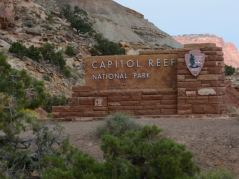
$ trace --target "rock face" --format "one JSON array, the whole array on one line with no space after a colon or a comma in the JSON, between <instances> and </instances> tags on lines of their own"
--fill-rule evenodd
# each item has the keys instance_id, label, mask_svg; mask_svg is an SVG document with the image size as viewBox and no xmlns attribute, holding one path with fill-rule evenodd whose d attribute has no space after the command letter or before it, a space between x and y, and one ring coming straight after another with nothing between
<instances>
[{"instance_id":1,"label":"rock face","mask_svg":"<svg viewBox=\"0 0 239 179\"><path fill-rule=\"evenodd\" d=\"M0 28L4 29L8 28L7 27L12 25L14 21L14 0L0 0Z\"/></svg>"},{"instance_id":2,"label":"rock face","mask_svg":"<svg viewBox=\"0 0 239 179\"><path fill-rule=\"evenodd\" d=\"M232 43L226 43L223 39L223 38L213 35L203 34L200 34L196 35L189 35L175 36L174 39L183 44L200 43L216 43L217 45L218 46L223 48L225 63L225 64L230 65L234 67L239 68L239 52L235 45Z\"/></svg>"},{"instance_id":3,"label":"rock face","mask_svg":"<svg viewBox=\"0 0 239 179\"><path fill-rule=\"evenodd\" d=\"M177 43L173 38L166 33L162 31L147 20L143 18L145 16L131 9L125 7L111 0L55 0L61 5L69 4L73 6L78 6L83 9L87 11L94 20L94 27L97 31L101 33L108 39L115 42L127 42L135 44L142 44L146 46L153 47L172 47L177 48L181 47L181 44Z\"/></svg>"}]
</instances>

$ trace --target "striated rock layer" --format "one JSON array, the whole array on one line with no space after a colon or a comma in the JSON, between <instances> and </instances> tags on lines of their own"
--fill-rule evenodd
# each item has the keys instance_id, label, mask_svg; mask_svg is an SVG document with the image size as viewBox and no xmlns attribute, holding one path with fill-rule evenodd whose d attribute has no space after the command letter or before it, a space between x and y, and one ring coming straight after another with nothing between
<instances>
[{"instance_id":1,"label":"striated rock layer","mask_svg":"<svg viewBox=\"0 0 239 179\"><path fill-rule=\"evenodd\" d=\"M143 17L145 16L131 9L125 7L111 0L55 0L61 5L69 4L73 6L78 6L83 9L87 11L94 20L94 27L97 31L101 33L108 39L115 42L126 42L138 44L142 44L146 46L153 47L171 47L178 48L182 45L175 41L171 36L157 28L157 27Z\"/></svg>"},{"instance_id":2,"label":"striated rock layer","mask_svg":"<svg viewBox=\"0 0 239 179\"><path fill-rule=\"evenodd\" d=\"M239 68L239 52L237 48L233 43L229 43L225 42L223 38L214 35L202 34L192 34L194 35L189 35L175 36L174 39L183 44L200 43L216 43L218 47L222 47L223 49L224 54L225 64L230 65L234 67Z\"/></svg>"}]
</instances>

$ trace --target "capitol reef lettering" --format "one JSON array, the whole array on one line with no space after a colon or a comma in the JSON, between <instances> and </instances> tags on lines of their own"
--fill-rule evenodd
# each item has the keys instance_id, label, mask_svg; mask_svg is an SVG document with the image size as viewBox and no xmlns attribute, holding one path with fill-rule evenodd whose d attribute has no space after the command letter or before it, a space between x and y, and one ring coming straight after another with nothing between
<instances>
[{"instance_id":1,"label":"capitol reef lettering","mask_svg":"<svg viewBox=\"0 0 239 179\"><path fill-rule=\"evenodd\" d=\"M150 58L145 61L141 61L137 59L123 60L105 60L95 61L97 60L92 61L91 66L94 71L101 70L101 71L105 69L106 72L108 68L109 69L115 69L115 73L105 73L107 72L96 73L92 74L92 80L112 80L117 79L117 80L138 79L149 79L150 77L150 73L148 72L148 68L153 68L170 67L174 66L176 64L176 60L174 59L159 59L161 58L152 59ZM146 70L143 72L131 72L133 73L117 72L125 68L133 68Z\"/></svg>"}]
</instances>

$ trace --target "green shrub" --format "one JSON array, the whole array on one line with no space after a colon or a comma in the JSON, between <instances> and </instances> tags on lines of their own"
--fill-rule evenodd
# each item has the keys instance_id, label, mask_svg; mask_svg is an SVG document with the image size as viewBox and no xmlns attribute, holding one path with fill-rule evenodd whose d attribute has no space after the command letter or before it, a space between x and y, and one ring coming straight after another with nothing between
<instances>
[{"instance_id":1,"label":"green shrub","mask_svg":"<svg viewBox=\"0 0 239 179\"><path fill-rule=\"evenodd\" d=\"M16 105L23 108L27 108L34 109L43 106L47 111L51 111L51 106L54 105L62 105L66 104L67 101L65 97L61 96L58 97L56 96L51 97L49 94L45 93L44 85L43 82L36 80L32 78L24 71L20 71L12 69L10 65L8 64L5 56L1 53L0 54L0 92L6 94L15 98L16 100Z\"/></svg>"},{"instance_id":2,"label":"green shrub","mask_svg":"<svg viewBox=\"0 0 239 179\"><path fill-rule=\"evenodd\" d=\"M65 66L66 63L65 62L63 55L61 51L57 52L56 51L54 45L47 43L43 45L44 46L40 48L40 51L43 57L43 59L49 63L59 67L61 71L62 70L63 70Z\"/></svg>"},{"instance_id":3,"label":"green shrub","mask_svg":"<svg viewBox=\"0 0 239 179\"><path fill-rule=\"evenodd\" d=\"M57 67L60 72L63 73L64 76L68 78L71 77L71 73L70 69L66 67L66 63L62 52L60 51L56 51L55 46L51 44L47 43L43 45L43 46L39 48L32 46L28 48L27 48L19 42L15 42L17 43L13 43L9 50L9 52L16 54L20 59L20 57L22 58L25 56L35 61L40 62L41 59L47 63L51 64Z\"/></svg>"},{"instance_id":4,"label":"green shrub","mask_svg":"<svg viewBox=\"0 0 239 179\"><path fill-rule=\"evenodd\" d=\"M35 61L39 62L41 58L41 53L39 49L33 46L30 47L30 48L25 51L27 51L26 56L30 58Z\"/></svg>"},{"instance_id":5,"label":"green shrub","mask_svg":"<svg viewBox=\"0 0 239 179\"><path fill-rule=\"evenodd\" d=\"M106 39L100 34L96 34L95 37L97 44L92 47L90 51L93 56L110 55L124 55L125 53L125 49L120 46L120 44L112 42Z\"/></svg>"},{"instance_id":6,"label":"green shrub","mask_svg":"<svg viewBox=\"0 0 239 179\"><path fill-rule=\"evenodd\" d=\"M22 106L25 108L29 108L33 109L39 107L43 102L46 96L45 92L44 91L44 87L42 82L35 80L29 76L27 74L25 71L20 71L12 69L11 68L8 63L7 64L6 58L4 55L0 54L0 69L5 69L0 71L0 92L5 93L16 98L17 105Z\"/></svg>"},{"instance_id":7,"label":"green shrub","mask_svg":"<svg viewBox=\"0 0 239 179\"><path fill-rule=\"evenodd\" d=\"M66 97L62 95L63 96L48 96L45 101L43 107L43 109L50 113L51 111L52 113L52 106L60 106L65 105L69 102L68 101Z\"/></svg>"},{"instance_id":8,"label":"green shrub","mask_svg":"<svg viewBox=\"0 0 239 179\"><path fill-rule=\"evenodd\" d=\"M225 74L226 76L230 76L234 74L236 70L235 68L231 66L225 65Z\"/></svg>"},{"instance_id":9,"label":"green shrub","mask_svg":"<svg viewBox=\"0 0 239 179\"><path fill-rule=\"evenodd\" d=\"M65 54L71 57L76 55L76 52L74 47L69 45L68 45L65 51Z\"/></svg>"},{"instance_id":10,"label":"green shrub","mask_svg":"<svg viewBox=\"0 0 239 179\"><path fill-rule=\"evenodd\" d=\"M234 175L230 172L226 170L222 169L220 170L214 170L207 172L203 172L198 176L194 178L196 179L236 179Z\"/></svg>"},{"instance_id":11,"label":"green shrub","mask_svg":"<svg viewBox=\"0 0 239 179\"><path fill-rule=\"evenodd\" d=\"M28 51L26 47L19 42L14 42L9 49L9 52L14 53L18 58L22 59L23 57L27 55L27 51Z\"/></svg>"},{"instance_id":12,"label":"green shrub","mask_svg":"<svg viewBox=\"0 0 239 179\"><path fill-rule=\"evenodd\" d=\"M88 15L86 12L78 7L75 7L73 11L70 5L65 5L61 10L61 14L71 23L71 27L76 29L78 33L79 32L84 34L86 33L94 31L92 27L92 24L89 22Z\"/></svg>"},{"instance_id":13,"label":"green shrub","mask_svg":"<svg viewBox=\"0 0 239 179\"><path fill-rule=\"evenodd\" d=\"M93 26L89 20L88 13L76 6L73 11L71 7L72 6L66 5L62 8L61 13L71 24L71 26L77 30L77 32L83 33L83 34L87 33L91 36L96 40L97 44L95 45L90 49L91 55L95 56L104 55L120 55L125 54L125 49L120 46L120 44L116 43L115 43L104 38L101 34L97 34L93 28Z\"/></svg>"},{"instance_id":14,"label":"green shrub","mask_svg":"<svg viewBox=\"0 0 239 179\"><path fill-rule=\"evenodd\" d=\"M123 161L128 161L139 173L139 178L148 178L152 179L161 178L165 179L180 178L189 178L194 176L198 171L198 169L194 163L192 159L192 154L186 150L184 146L176 143L169 139L163 138L159 135L160 131L157 127L153 126L152 127L146 126L142 130L134 131L130 131L120 136L106 135L103 137L102 148L106 162L113 162L118 160ZM116 170L120 170L119 166Z\"/></svg>"},{"instance_id":15,"label":"green shrub","mask_svg":"<svg viewBox=\"0 0 239 179\"><path fill-rule=\"evenodd\" d=\"M123 135L126 132L132 130L138 130L142 127L141 126L137 124L134 120L130 119L130 117L126 115L120 113L116 113L115 115L109 116L104 125L99 128L97 133L98 133L99 136L104 136L102 135L109 134L115 136Z\"/></svg>"},{"instance_id":16,"label":"green shrub","mask_svg":"<svg viewBox=\"0 0 239 179\"><path fill-rule=\"evenodd\" d=\"M62 71L63 75L67 78L68 78L72 77L72 73L69 67L64 67Z\"/></svg>"}]
</instances>

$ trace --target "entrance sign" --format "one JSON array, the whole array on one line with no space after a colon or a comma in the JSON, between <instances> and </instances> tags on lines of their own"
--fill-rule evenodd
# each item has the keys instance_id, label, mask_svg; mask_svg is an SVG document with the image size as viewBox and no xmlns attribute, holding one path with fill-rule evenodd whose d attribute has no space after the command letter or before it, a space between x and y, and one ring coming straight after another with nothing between
<instances>
[{"instance_id":1,"label":"entrance sign","mask_svg":"<svg viewBox=\"0 0 239 179\"><path fill-rule=\"evenodd\" d=\"M149 55L127 56L114 56L92 57L85 59L85 79L87 86L99 89L143 89L176 88L176 66L177 56L169 54L165 55L160 54L156 55Z\"/></svg>"},{"instance_id":2,"label":"entrance sign","mask_svg":"<svg viewBox=\"0 0 239 179\"><path fill-rule=\"evenodd\" d=\"M135 56L107 56L91 57L84 59L84 84L81 86L74 86L72 89L72 95L67 106L57 106L53 107L53 114L55 118L72 119L77 118L78 120L82 117L103 117L116 112L120 112L136 116L169 115L208 114L221 114L225 111L225 106L223 102L225 91L224 61L222 49L213 44L204 44L196 45L192 44L182 49L154 50L141 52L141 55Z\"/></svg>"},{"instance_id":3,"label":"entrance sign","mask_svg":"<svg viewBox=\"0 0 239 179\"><path fill-rule=\"evenodd\" d=\"M185 60L187 67L193 76L195 76L195 77L199 75L204 65L205 59L205 54L201 53L201 51L199 50L193 50L191 51L187 54L185 56Z\"/></svg>"}]
</instances>

